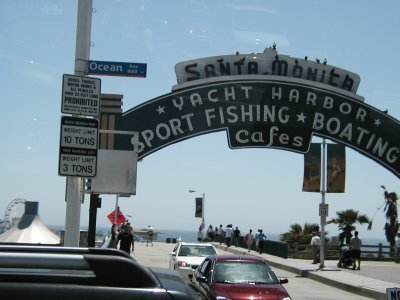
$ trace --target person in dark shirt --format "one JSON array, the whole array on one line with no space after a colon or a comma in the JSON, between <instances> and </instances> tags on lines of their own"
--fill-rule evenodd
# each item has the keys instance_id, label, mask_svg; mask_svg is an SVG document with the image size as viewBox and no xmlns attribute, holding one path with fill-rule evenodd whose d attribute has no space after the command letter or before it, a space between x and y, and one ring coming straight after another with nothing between
<instances>
[{"instance_id":1,"label":"person in dark shirt","mask_svg":"<svg viewBox=\"0 0 400 300\"><path fill-rule=\"evenodd\" d=\"M115 223L113 225L112 223L111 232L111 239L108 247L111 248L116 248L117 236L117 227Z\"/></svg>"},{"instance_id":2,"label":"person in dark shirt","mask_svg":"<svg viewBox=\"0 0 400 300\"><path fill-rule=\"evenodd\" d=\"M124 251L128 253L129 254L134 251L134 238L132 232L131 234L131 229L129 226L125 226L122 232L118 235L117 240L117 247L119 244L119 249Z\"/></svg>"},{"instance_id":3,"label":"person in dark shirt","mask_svg":"<svg viewBox=\"0 0 400 300\"><path fill-rule=\"evenodd\" d=\"M238 246L240 234L241 233L239 229L238 228L237 226L233 232L234 233L233 238L233 243L237 248Z\"/></svg>"}]
</instances>

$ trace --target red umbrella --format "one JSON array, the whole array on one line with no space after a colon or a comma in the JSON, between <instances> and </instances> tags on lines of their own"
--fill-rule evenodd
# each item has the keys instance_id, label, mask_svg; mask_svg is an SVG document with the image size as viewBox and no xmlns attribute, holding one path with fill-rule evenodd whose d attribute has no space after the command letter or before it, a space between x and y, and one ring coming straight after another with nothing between
<instances>
[{"instance_id":1,"label":"red umbrella","mask_svg":"<svg viewBox=\"0 0 400 300\"><path fill-rule=\"evenodd\" d=\"M120 210L118 210L117 221L116 220L116 225L119 225L126 220L125 216L123 214ZM110 221L112 223L114 223L115 217L115 210L111 212L107 217Z\"/></svg>"}]
</instances>

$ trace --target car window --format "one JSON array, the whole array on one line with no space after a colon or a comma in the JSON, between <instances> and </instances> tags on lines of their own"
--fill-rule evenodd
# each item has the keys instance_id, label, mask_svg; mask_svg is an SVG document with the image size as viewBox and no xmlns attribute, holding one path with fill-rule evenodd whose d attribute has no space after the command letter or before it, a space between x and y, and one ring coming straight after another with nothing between
<instances>
[{"instance_id":1,"label":"car window","mask_svg":"<svg viewBox=\"0 0 400 300\"><path fill-rule=\"evenodd\" d=\"M200 273L205 276L206 276L207 273L208 275L209 268L209 264L210 266L211 260L209 259L207 259L201 264L200 269Z\"/></svg>"},{"instance_id":2,"label":"car window","mask_svg":"<svg viewBox=\"0 0 400 300\"><path fill-rule=\"evenodd\" d=\"M179 251L179 254L177 255L182 256L191 256L192 253L191 248L191 247L186 246L182 246Z\"/></svg>"},{"instance_id":3,"label":"car window","mask_svg":"<svg viewBox=\"0 0 400 300\"><path fill-rule=\"evenodd\" d=\"M260 262L254 262L232 261L222 261L216 263L214 269L213 282L236 282L259 283L275 283L277 282L276 278L271 270L264 264Z\"/></svg>"},{"instance_id":4,"label":"car window","mask_svg":"<svg viewBox=\"0 0 400 300\"><path fill-rule=\"evenodd\" d=\"M180 248L178 256L204 256L215 255L217 254L215 248L209 245L185 245Z\"/></svg>"}]
</instances>

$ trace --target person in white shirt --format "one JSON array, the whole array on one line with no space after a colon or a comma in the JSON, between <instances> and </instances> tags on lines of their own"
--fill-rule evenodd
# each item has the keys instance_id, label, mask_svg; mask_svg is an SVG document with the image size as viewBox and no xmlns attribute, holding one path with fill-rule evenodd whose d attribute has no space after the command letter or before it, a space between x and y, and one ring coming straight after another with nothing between
<instances>
[{"instance_id":1,"label":"person in white shirt","mask_svg":"<svg viewBox=\"0 0 400 300\"><path fill-rule=\"evenodd\" d=\"M314 231L311 239L311 243L313 255L313 264L316 264L320 262L320 249L321 241L319 235Z\"/></svg>"},{"instance_id":2,"label":"person in white shirt","mask_svg":"<svg viewBox=\"0 0 400 300\"><path fill-rule=\"evenodd\" d=\"M350 247L352 252L353 264L353 269L357 268L356 267L356 259L358 262L358 266L357 270L360 270L361 254L361 247L362 243L361 239L358 238L358 231L355 231L354 236L351 240L350 243Z\"/></svg>"},{"instance_id":3,"label":"person in white shirt","mask_svg":"<svg viewBox=\"0 0 400 300\"><path fill-rule=\"evenodd\" d=\"M250 229L248 233L244 236L244 241L245 241L247 245L248 251L249 253L251 250L254 239L254 236L252 232L252 229Z\"/></svg>"},{"instance_id":4,"label":"person in white shirt","mask_svg":"<svg viewBox=\"0 0 400 300\"><path fill-rule=\"evenodd\" d=\"M229 247L231 246L231 245L233 233L232 225L230 223L225 229L225 242L228 248Z\"/></svg>"},{"instance_id":5,"label":"person in white shirt","mask_svg":"<svg viewBox=\"0 0 400 300\"><path fill-rule=\"evenodd\" d=\"M149 225L147 229L147 241L146 246L150 245L148 244L150 243L152 247L153 245L153 240L154 232L154 228Z\"/></svg>"}]
</instances>

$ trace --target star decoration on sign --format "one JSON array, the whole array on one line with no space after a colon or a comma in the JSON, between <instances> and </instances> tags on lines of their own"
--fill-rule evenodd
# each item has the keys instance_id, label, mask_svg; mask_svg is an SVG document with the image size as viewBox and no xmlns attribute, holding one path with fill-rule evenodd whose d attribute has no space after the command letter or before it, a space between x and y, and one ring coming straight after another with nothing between
<instances>
[{"instance_id":1,"label":"star decoration on sign","mask_svg":"<svg viewBox=\"0 0 400 300\"><path fill-rule=\"evenodd\" d=\"M382 124L380 120L381 119L375 119L374 121L374 125L378 127Z\"/></svg>"},{"instance_id":2,"label":"star decoration on sign","mask_svg":"<svg viewBox=\"0 0 400 300\"><path fill-rule=\"evenodd\" d=\"M305 123L305 119L307 118L302 111L300 115L299 113L297 116L297 122L300 122Z\"/></svg>"},{"instance_id":3,"label":"star decoration on sign","mask_svg":"<svg viewBox=\"0 0 400 300\"><path fill-rule=\"evenodd\" d=\"M165 106L160 107L162 106L158 106L158 109L156 110L158 113L160 115L166 112L165 111L165 109L164 111L165 107Z\"/></svg>"}]
</instances>

